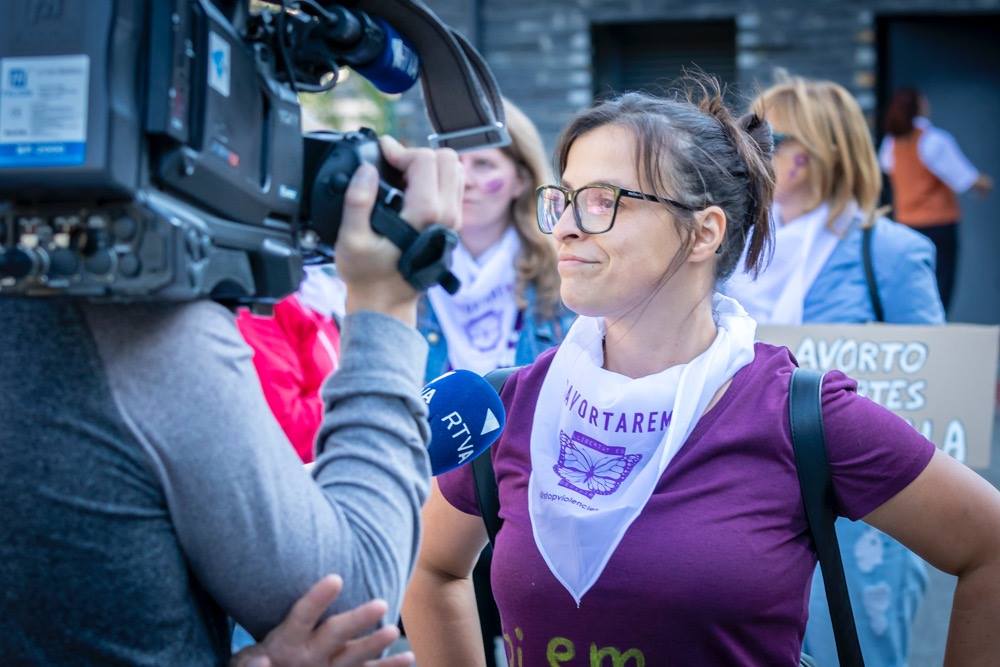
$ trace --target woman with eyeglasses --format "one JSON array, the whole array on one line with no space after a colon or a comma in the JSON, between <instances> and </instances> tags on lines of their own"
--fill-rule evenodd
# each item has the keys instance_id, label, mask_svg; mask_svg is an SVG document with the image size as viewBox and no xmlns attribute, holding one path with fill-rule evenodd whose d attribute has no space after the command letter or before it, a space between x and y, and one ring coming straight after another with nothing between
<instances>
[{"instance_id":1,"label":"woman with eyeglasses","mask_svg":"<svg viewBox=\"0 0 1000 667\"><path fill-rule=\"evenodd\" d=\"M463 285L454 296L440 287L432 287L418 305L418 328L428 342L429 350L425 374L427 382L452 369L467 369L483 374L498 368L532 363L541 352L561 342L575 316L561 305L555 253L551 240L539 233L535 220L535 188L549 181L551 172L540 135L531 120L512 103L504 100L506 122L512 141L508 146L466 152L458 156L465 172L460 243L454 252L452 269ZM487 552L476 567L474 579L488 667L495 665L494 646L500 635L500 625L489 587L489 556Z\"/></svg>"},{"instance_id":2,"label":"woman with eyeglasses","mask_svg":"<svg viewBox=\"0 0 1000 667\"><path fill-rule=\"evenodd\" d=\"M534 190L550 178L550 170L541 139L533 123L514 104L504 101L507 126L513 142L509 146L470 151L460 155L466 178L462 204L463 219L459 245L454 252L452 269L462 282L460 290L453 296L440 287L431 288L418 309L418 327L430 345L426 375L428 381L451 369L469 369L484 374L497 368L530 363L544 350L560 342L573 318L560 304L555 252L550 240L537 232Z\"/></svg>"},{"instance_id":3,"label":"woman with eyeglasses","mask_svg":"<svg viewBox=\"0 0 1000 667\"><path fill-rule=\"evenodd\" d=\"M776 146L773 159L776 182L772 217L776 229L774 255L768 267L757 276L737 272L725 287L726 293L740 301L760 324L851 323L879 321L901 324L943 324L944 312L936 285L933 246L925 237L880 215L876 208L881 190L881 175L867 124L858 104L846 89L833 82L786 77L757 97L752 108L773 126ZM840 520L837 530L861 646L869 667L906 667L912 623L927 584L925 563L881 531L865 523ZM805 637L806 651L822 664L836 664L837 657L827 599L821 576L817 570L810 599L810 618ZM872 274L866 278L865 260L869 260Z\"/></svg>"},{"instance_id":4,"label":"woman with eyeglasses","mask_svg":"<svg viewBox=\"0 0 1000 667\"><path fill-rule=\"evenodd\" d=\"M716 292L716 285L740 265L753 271L761 267L773 237L768 220L773 184L770 128L756 115L734 120L713 81L697 103L628 94L580 113L564 132L556 151L560 184L538 189L538 223L557 242L562 299L579 315L562 344L509 378L502 393L507 412L506 429L491 454L498 483L502 526L496 538L492 579L510 665L798 665L809 589L816 556L808 536L787 423L789 380L795 363L787 349L754 343L755 323L737 302ZM1000 493L936 449L905 422L855 393L855 383L836 371L827 376L822 395L827 442L839 512L897 534L932 560L960 575L951 657L958 665L993 659L1000 647L993 621L1000 608ZM438 477L424 511L425 534L403 612L418 665L469 667L483 664L468 573L488 538L468 466Z\"/></svg>"}]
</instances>

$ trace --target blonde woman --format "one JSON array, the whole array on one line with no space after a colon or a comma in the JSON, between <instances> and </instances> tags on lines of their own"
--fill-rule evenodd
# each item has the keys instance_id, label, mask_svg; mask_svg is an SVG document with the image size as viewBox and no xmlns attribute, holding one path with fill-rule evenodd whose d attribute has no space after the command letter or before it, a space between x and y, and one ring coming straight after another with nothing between
<instances>
[{"instance_id":1,"label":"blonde woman","mask_svg":"<svg viewBox=\"0 0 1000 667\"><path fill-rule=\"evenodd\" d=\"M773 260L755 280L745 273L734 276L726 292L741 302L759 323L791 324L872 322L939 324L945 319L935 280L933 244L907 227L877 215L875 210L881 189L881 176L869 132L859 105L843 87L830 81L812 81L797 77L785 79L762 93L754 102L754 111L767 119L774 129L775 200L771 211L776 230ZM865 661L876 667L903 667L906 663L912 619L925 590L927 577L924 563L882 532L865 523L840 521L837 528ZM822 664L838 663L821 575L817 572L813 582L804 648ZM874 280L865 279L863 242L867 233Z\"/></svg>"},{"instance_id":2,"label":"blonde woman","mask_svg":"<svg viewBox=\"0 0 1000 667\"><path fill-rule=\"evenodd\" d=\"M771 214L775 225L775 252L767 268L755 281L745 273L737 273L725 287L758 322L779 324L868 322L878 320L895 323L941 323L944 316L934 274L935 252L931 243L902 225L875 214L881 188L881 176L872 141L860 107L850 94L837 83L789 77L762 93L754 102L755 111L764 115L774 129L775 196ZM868 226L875 279L872 284L865 280L863 242ZM871 288L875 288L884 312L880 318Z\"/></svg>"},{"instance_id":3,"label":"blonde woman","mask_svg":"<svg viewBox=\"0 0 1000 667\"><path fill-rule=\"evenodd\" d=\"M484 149L460 155L466 178L462 209L463 222L452 268L463 284L458 294L450 295L441 288L432 288L420 305L418 327L430 345L426 375L429 380L451 369L461 368L486 373L497 368L530 363L546 349L560 342L572 318L560 305L555 251L550 239L539 233L535 220L535 188L551 180L545 148L533 123L513 104L505 100L505 113L512 142L508 147Z\"/></svg>"}]
</instances>

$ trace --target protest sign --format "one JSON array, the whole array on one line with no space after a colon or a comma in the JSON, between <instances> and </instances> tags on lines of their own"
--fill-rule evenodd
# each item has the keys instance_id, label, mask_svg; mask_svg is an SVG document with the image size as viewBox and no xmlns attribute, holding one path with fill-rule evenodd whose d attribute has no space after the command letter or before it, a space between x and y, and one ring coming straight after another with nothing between
<instances>
[{"instance_id":1,"label":"protest sign","mask_svg":"<svg viewBox=\"0 0 1000 667\"><path fill-rule=\"evenodd\" d=\"M850 325L760 326L757 336L760 341L789 347L802 367L824 371L837 369L858 381L858 392L896 413L947 453L975 469L989 466L997 384L999 327L973 325L922 326L865 324Z\"/></svg>"}]
</instances>

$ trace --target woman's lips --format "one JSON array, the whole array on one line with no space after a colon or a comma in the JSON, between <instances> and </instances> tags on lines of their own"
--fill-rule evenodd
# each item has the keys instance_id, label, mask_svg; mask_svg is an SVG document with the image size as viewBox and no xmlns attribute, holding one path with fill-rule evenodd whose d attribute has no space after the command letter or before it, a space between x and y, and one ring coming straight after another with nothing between
<instances>
[{"instance_id":1,"label":"woman's lips","mask_svg":"<svg viewBox=\"0 0 1000 667\"><path fill-rule=\"evenodd\" d=\"M567 253L560 253L558 256L558 265L561 267L577 267L595 264L598 262L589 260Z\"/></svg>"}]
</instances>

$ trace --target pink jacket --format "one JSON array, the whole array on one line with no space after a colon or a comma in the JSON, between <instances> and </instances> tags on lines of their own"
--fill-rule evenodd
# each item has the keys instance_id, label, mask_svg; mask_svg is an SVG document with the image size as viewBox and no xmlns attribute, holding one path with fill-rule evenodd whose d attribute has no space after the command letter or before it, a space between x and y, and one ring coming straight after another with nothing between
<instances>
[{"instance_id":1,"label":"pink jacket","mask_svg":"<svg viewBox=\"0 0 1000 667\"><path fill-rule=\"evenodd\" d=\"M324 381L336 369L340 346L340 333L335 321L303 305L294 294L277 303L272 317L254 315L247 310L239 311L237 325L245 340L254 350L254 363L268 404L302 461L306 464L314 459L315 440L324 413L320 390Z\"/></svg>"}]
</instances>

